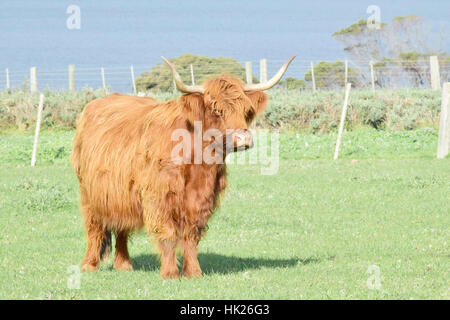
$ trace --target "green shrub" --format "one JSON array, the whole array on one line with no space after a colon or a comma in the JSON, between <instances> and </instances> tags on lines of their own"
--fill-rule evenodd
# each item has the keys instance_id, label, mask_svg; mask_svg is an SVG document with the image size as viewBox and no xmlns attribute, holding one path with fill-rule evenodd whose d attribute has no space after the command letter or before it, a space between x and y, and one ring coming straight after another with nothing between
<instances>
[{"instance_id":1,"label":"green shrub","mask_svg":"<svg viewBox=\"0 0 450 320\"><path fill-rule=\"evenodd\" d=\"M283 88L290 90L297 89L305 89L306 85L304 80L300 80L292 77L286 77L285 80L280 81L278 85Z\"/></svg>"},{"instance_id":2,"label":"green shrub","mask_svg":"<svg viewBox=\"0 0 450 320\"><path fill-rule=\"evenodd\" d=\"M438 127L441 99L439 91L423 90L400 89L396 90L379 90L374 93L370 90L353 90L350 95L346 124L348 130L358 127L372 127L377 129L398 130L410 130L423 127ZM336 130L339 123L344 97L344 90L332 91L319 91L314 94L296 89L276 88L268 91L269 103L266 111L256 119L256 126L262 128L274 128L283 130L306 131L318 133ZM76 124L76 119L86 104L94 99L106 95L103 90L94 91L89 89L77 92L59 92L47 91L43 114L42 123L43 128L74 128ZM35 124L38 96L29 94L22 91L0 92L0 129L17 128L22 130L33 129ZM180 95L169 92L154 92L149 95L160 101L166 101Z\"/></svg>"},{"instance_id":3,"label":"green shrub","mask_svg":"<svg viewBox=\"0 0 450 320\"><path fill-rule=\"evenodd\" d=\"M86 88L81 91L72 92L52 91L44 91L45 99L41 125L43 128L50 127L58 127L75 128L77 117L87 103L97 98L105 96L105 90L94 90ZM22 91L9 91L0 93L0 128L5 128L12 127L24 130L35 124L39 100L39 96L35 94L32 95Z\"/></svg>"},{"instance_id":4,"label":"green shrub","mask_svg":"<svg viewBox=\"0 0 450 320\"><path fill-rule=\"evenodd\" d=\"M191 72L190 65L192 65L194 70L195 83L200 84L209 78L225 73L238 77L244 81L245 79L245 68L239 62L234 59L221 57L215 58L204 56L200 56L192 54L184 54L176 58L169 58L170 62L174 64L183 81L187 84L191 84ZM166 91L174 90L173 79L170 69L163 61L152 68L150 72L143 72L136 80L137 91L157 90Z\"/></svg>"},{"instance_id":5,"label":"green shrub","mask_svg":"<svg viewBox=\"0 0 450 320\"><path fill-rule=\"evenodd\" d=\"M428 90L397 89L399 90L379 90L374 93L370 90L359 91L355 90L351 92L349 102L346 123L346 129L364 126L378 129L401 130L410 130L422 127L437 127L439 122L440 98L440 93ZM277 89L269 91L270 101L268 107L264 114L256 120L259 127L275 127L287 130L305 130L311 132L325 132L335 130L339 124L344 94L343 90L335 91L319 91L313 94L296 90L284 90Z\"/></svg>"},{"instance_id":6,"label":"green shrub","mask_svg":"<svg viewBox=\"0 0 450 320\"><path fill-rule=\"evenodd\" d=\"M344 86L345 78L345 65L343 61L330 62L324 61L319 61L314 67L314 74L316 86L317 88L332 89L336 89ZM349 66L348 69L348 77L347 81L352 83L353 87L357 87L361 86L357 71ZM304 74L304 78L312 87L312 70L310 69Z\"/></svg>"}]
</instances>

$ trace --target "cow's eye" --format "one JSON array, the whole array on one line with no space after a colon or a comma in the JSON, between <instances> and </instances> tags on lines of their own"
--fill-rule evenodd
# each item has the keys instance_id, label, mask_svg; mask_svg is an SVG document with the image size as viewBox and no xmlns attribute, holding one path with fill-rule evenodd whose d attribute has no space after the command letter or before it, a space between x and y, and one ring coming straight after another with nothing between
<instances>
[{"instance_id":1,"label":"cow's eye","mask_svg":"<svg viewBox=\"0 0 450 320\"><path fill-rule=\"evenodd\" d=\"M213 114L219 117L223 117L223 110L217 109L212 109L212 114Z\"/></svg>"},{"instance_id":2,"label":"cow's eye","mask_svg":"<svg viewBox=\"0 0 450 320\"><path fill-rule=\"evenodd\" d=\"M251 122L255 116L255 113L251 108L246 114L245 116L246 122Z\"/></svg>"}]
</instances>

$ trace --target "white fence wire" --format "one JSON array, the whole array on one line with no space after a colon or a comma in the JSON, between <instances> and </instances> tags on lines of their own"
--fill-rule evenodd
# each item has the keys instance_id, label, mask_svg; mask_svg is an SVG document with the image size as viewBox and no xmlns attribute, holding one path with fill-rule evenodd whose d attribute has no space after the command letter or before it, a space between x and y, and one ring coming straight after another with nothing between
<instances>
[{"instance_id":1,"label":"white fence wire","mask_svg":"<svg viewBox=\"0 0 450 320\"><path fill-rule=\"evenodd\" d=\"M427 60L412 62L408 60L391 60L387 63L373 62L374 84L375 89L384 88L388 89L403 88L431 88L431 77L430 62ZM304 86L298 89L312 90L313 86L311 76L311 61L314 66L314 77L316 88L320 90L336 89L345 87L345 76L344 61L340 60L337 66L335 61L315 61L296 59L290 66L285 76L305 81ZM104 69L106 87L113 91L128 93L133 92L133 83L130 65L126 66L107 66L91 67L75 66L74 81L75 90L80 90L86 87L95 89L103 88L101 68ZM41 69L37 68L37 82L39 90L69 90L69 68L47 69ZM372 87L370 61L366 60L352 61L348 61L347 79L355 89L366 89ZM30 87L30 70L18 70L9 68L6 70L0 70L0 88L9 89L26 89ZM440 83L450 81L450 60L439 63ZM281 60L267 60L267 75L269 79L285 61ZM133 65L136 80L144 72L151 72L151 65ZM217 65L208 67L193 65L194 79L196 71L205 74L217 70ZM260 79L260 61L251 61L253 78ZM222 64L219 68L225 73L230 65ZM325 62L335 66L333 67L323 68ZM245 68L246 61L240 61L241 67Z\"/></svg>"}]
</instances>

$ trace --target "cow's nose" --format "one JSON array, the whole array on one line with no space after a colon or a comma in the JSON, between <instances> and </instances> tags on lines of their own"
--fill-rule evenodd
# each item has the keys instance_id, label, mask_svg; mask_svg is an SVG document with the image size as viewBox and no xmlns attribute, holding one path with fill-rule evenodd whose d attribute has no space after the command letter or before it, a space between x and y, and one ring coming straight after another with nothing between
<instances>
[{"instance_id":1,"label":"cow's nose","mask_svg":"<svg viewBox=\"0 0 450 320\"><path fill-rule=\"evenodd\" d=\"M237 130L234 136L235 136L235 147L238 149L245 149L252 148L253 146L253 137L250 131L241 129L242 130Z\"/></svg>"}]
</instances>

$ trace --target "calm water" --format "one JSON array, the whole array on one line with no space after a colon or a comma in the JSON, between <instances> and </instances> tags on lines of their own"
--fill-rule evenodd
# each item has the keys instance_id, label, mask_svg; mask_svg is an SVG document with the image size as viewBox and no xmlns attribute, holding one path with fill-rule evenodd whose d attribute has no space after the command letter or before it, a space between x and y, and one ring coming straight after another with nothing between
<instances>
[{"instance_id":1,"label":"calm water","mask_svg":"<svg viewBox=\"0 0 450 320\"><path fill-rule=\"evenodd\" d=\"M145 0L140 1L96 0L42 0L38 1L24 0L1 0L0 15L0 88L5 86L5 68L10 68L12 85L20 85L31 66L37 66L39 87L61 88L67 86L67 64L75 64L77 68L77 88L86 85L100 86L100 67L105 66L107 74L107 82L116 90L130 90L128 65L135 64L137 75L160 60L161 55L172 57L188 52L205 55L233 57L240 61L256 61L263 56L269 60L269 74L292 54L297 52L299 56L290 70L290 75L302 77L310 60L333 60L346 57L339 43L331 37L332 33L362 18L368 18L366 11L368 5L375 4L381 8L381 20L386 21L400 15L419 14L429 20L434 30L450 24L450 0L425 1L421 0L333 1L320 0L310 1L275 1L271 0L243 1L224 0L220 1L203 0L191 1ZM66 26L67 15L66 10L73 3L81 8L81 30L69 30ZM444 48L450 52L450 39L444 39Z\"/></svg>"}]
</instances>

